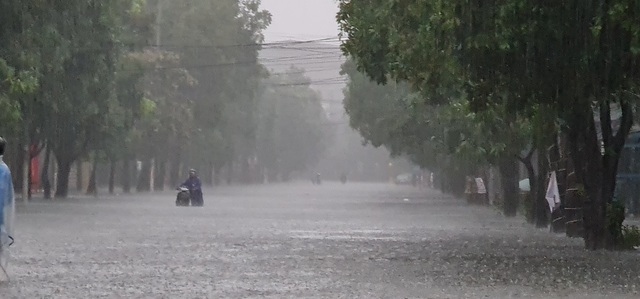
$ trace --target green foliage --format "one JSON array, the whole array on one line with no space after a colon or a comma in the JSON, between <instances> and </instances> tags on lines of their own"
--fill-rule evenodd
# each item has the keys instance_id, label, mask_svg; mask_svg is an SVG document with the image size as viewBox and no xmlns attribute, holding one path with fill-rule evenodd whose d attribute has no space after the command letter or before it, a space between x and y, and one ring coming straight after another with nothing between
<instances>
[{"instance_id":1,"label":"green foliage","mask_svg":"<svg viewBox=\"0 0 640 299\"><path fill-rule=\"evenodd\" d=\"M624 239L623 234L622 227L625 217L625 209L624 205L618 202L614 202L607 204L606 211L607 229L610 236L613 240L615 244L619 246L623 244Z\"/></svg>"},{"instance_id":2,"label":"green foliage","mask_svg":"<svg viewBox=\"0 0 640 299\"><path fill-rule=\"evenodd\" d=\"M181 89L176 97L187 99L190 116L193 120L189 128L175 128L179 134L190 138L179 142L187 145L186 151L190 153L187 163L209 164L213 162L218 166L232 162L237 158L243 159L255 155L256 101L260 80L267 75L261 65L257 63L259 44L263 39L261 31L270 24L271 18L269 13L260 9L260 1L256 0L238 2L231 0L217 1L197 0L195 1L159 1L152 7L152 11L157 10L159 4L162 11L161 23L156 33L162 48L175 53L186 70L197 84L193 84L190 88ZM187 110L183 110L181 120L186 121Z\"/></svg>"},{"instance_id":3,"label":"green foliage","mask_svg":"<svg viewBox=\"0 0 640 299\"><path fill-rule=\"evenodd\" d=\"M326 148L328 120L322 107L320 95L309 86L310 79L305 76L303 70L292 67L282 74L274 74L264 82L264 91L260 98L258 109L257 156L272 177L278 175L286 179L293 172L306 170L316 164Z\"/></svg>"},{"instance_id":4,"label":"green foliage","mask_svg":"<svg viewBox=\"0 0 640 299\"><path fill-rule=\"evenodd\" d=\"M628 226L630 225L623 225L621 229L622 241L620 245L621 249L628 250L635 249L640 246L640 228L634 225Z\"/></svg>"},{"instance_id":5,"label":"green foliage","mask_svg":"<svg viewBox=\"0 0 640 299\"><path fill-rule=\"evenodd\" d=\"M468 119L453 129L458 138L445 142L458 147L456 152L473 160L483 156L490 162L497 156L516 153L526 145L532 145L541 152L547 148L560 127L569 137L570 146L575 149L573 160L577 175L596 211L612 201L617 160L632 123L632 105L638 98L625 96L638 90L640 59L639 45L640 33L637 18L640 7L634 0L604 1L527 1L515 0L487 3L480 1L388 1L342 0L337 19L344 36L343 50L354 62L356 68L378 83L405 81L428 102L434 104L468 102L464 109L453 107L452 119ZM602 231L607 222L600 213L586 216L585 225L593 229L586 234L587 248L604 247ZM618 133L611 129L610 112L612 103L618 104L623 112ZM600 136L606 150L604 155L600 155ZM594 122L594 111L599 111L599 123ZM515 140L514 144L506 144L500 140Z\"/></svg>"},{"instance_id":6,"label":"green foliage","mask_svg":"<svg viewBox=\"0 0 640 299\"><path fill-rule=\"evenodd\" d=\"M464 71L457 60L461 48L455 38L455 31L460 25L459 19L453 15L453 6L446 2L421 1L389 2L384 8L359 1L342 1L338 21L344 34L350 38L343 43L343 49L355 64L349 67L351 80L347 99L345 105L352 121L367 140L373 140L375 145L387 144L395 152L413 152L414 160L432 160L439 155L455 155L456 164L473 164L496 163L497 158L506 155L517 156L531 144L531 126L526 118L511 112L503 105L512 96L504 92L491 95L500 103L486 103L481 112L473 104L474 93L464 93ZM404 86L406 96L399 95L406 105L378 98L375 91L369 95L357 94L354 86L363 84L365 91L372 86L362 77L355 81L358 69L377 82L398 86L396 82L389 82L389 78L407 82ZM401 126L378 122L380 126L361 126L357 124L369 115L394 121L405 120ZM367 110L366 105L374 107L390 105L396 109L406 108L401 112L392 113ZM390 141L384 136L408 136L405 140ZM389 132L390 128L402 128L397 132ZM423 166L436 168L435 162ZM419 118L408 119L407 115L414 115ZM376 133L383 141L375 141ZM480 46L480 40L474 43ZM413 94L408 87L413 87Z\"/></svg>"},{"instance_id":7,"label":"green foliage","mask_svg":"<svg viewBox=\"0 0 640 299\"><path fill-rule=\"evenodd\" d=\"M0 133L20 137L20 144L48 145L58 165L57 196L65 196L71 164L90 155L114 162L140 160L147 162L154 160L163 165L170 162L174 174L184 165L205 165L219 167L260 157L260 163L269 166L284 176L313 166L321 155L329 135L327 122L319 95L306 84L287 86L293 80L309 81L293 72L272 77L258 62L258 52L264 39L262 32L271 22L271 14L260 7L260 0L184 1L151 0L71 1L54 2L9 0L0 2ZM126 169L122 174L126 181L129 175ZM21 163L17 154L14 162Z\"/></svg>"},{"instance_id":8,"label":"green foliage","mask_svg":"<svg viewBox=\"0 0 640 299\"><path fill-rule=\"evenodd\" d=\"M623 204L617 201L615 201L608 204L606 209L607 229L610 235L613 240L613 244L616 249L625 250L632 250L639 246L640 246L640 229L634 225L623 225L625 218L625 208Z\"/></svg>"},{"instance_id":9,"label":"green foliage","mask_svg":"<svg viewBox=\"0 0 640 299\"><path fill-rule=\"evenodd\" d=\"M268 74L257 61L260 44L263 40L262 31L272 22L270 13L260 8L260 0L188 1L143 0L79 1L46 2L30 0L9 0L0 2L0 133L23 137L22 144L49 144L63 172L67 171L70 164L92 152L113 161L121 159L154 159L164 161L175 157L188 163L224 165L238 159L255 155L258 120L258 100L261 82ZM60 187L59 196L66 195L66 179L62 178ZM167 143L169 147L157 147Z\"/></svg>"},{"instance_id":10,"label":"green foliage","mask_svg":"<svg viewBox=\"0 0 640 299\"><path fill-rule=\"evenodd\" d=\"M407 155L415 162L423 167L433 170L437 170L472 173L474 169L489 164L496 164L499 157L519 155L530 144L531 126L526 118L518 119L514 116L510 116L498 105L482 111L473 112L468 101L463 98L453 99L447 104L430 103L424 98L423 93L412 92L408 84L391 82L386 85L378 85L355 69L353 62L349 61L343 67L343 73L349 75L350 80L345 92L345 108L350 117L351 126L360 132L366 141L376 146L386 146L395 155Z\"/></svg>"}]
</instances>

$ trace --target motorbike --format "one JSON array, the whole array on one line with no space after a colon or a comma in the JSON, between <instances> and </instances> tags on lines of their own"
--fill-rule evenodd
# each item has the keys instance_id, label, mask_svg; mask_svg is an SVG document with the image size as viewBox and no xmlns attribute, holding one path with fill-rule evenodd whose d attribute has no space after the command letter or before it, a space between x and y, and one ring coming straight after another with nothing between
<instances>
[{"instance_id":1,"label":"motorbike","mask_svg":"<svg viewBox=\"0 0 640 299\"><path fill-rule=\"evenodd\" d=\"M183 186L177 188L178 192L176 200L176 206L189 206L191 201L189 189Z\"/></svg>"}]
</instances>

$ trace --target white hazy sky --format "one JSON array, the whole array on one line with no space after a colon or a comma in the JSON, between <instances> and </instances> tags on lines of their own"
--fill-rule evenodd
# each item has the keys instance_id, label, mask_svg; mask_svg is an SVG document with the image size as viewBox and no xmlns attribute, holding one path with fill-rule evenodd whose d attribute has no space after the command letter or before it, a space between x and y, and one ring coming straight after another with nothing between
<instances>
[{"instance_id":1,"label":"white hazy sky","mask_svg":"<svg viewBox=\"0 0 640 299\"><path fill-rule=\"evenodd\" d=\"M337 37L339 31L335 18L338 8L337 0L262 0L262 7L272 13L272 24L264 33L266 42L271 42L288 39L302 40L326 38L327 37Z\"/></svg>"}]
</instances>

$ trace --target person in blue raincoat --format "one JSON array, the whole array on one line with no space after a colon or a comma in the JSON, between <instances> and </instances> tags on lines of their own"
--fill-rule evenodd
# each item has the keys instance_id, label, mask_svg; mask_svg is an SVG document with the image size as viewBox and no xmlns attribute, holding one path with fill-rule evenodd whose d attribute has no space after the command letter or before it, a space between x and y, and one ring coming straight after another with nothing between
<instances>
[{"instance_id":1,"label":"person in blue raincoat","mask_svg":"<svg viewBox=\"0 0 640 299\"><path fill-rule=\"evenodd\" d=\"M13 236L13 219L15 212L14 191L11 172L9 168L2 159L6 148L6 142L4 138L0 137L0 269L0 281L4 280L8 280L8 276L6 270L8 256L8 248L13 241L12 234Z\"/></svg>"},{"instance_id":2,"label":"person in blue raincoat","mask_svg":"<svg viewBox=\"0 0 640 299\"><path fill-rule=\"evenodd\" d=\"M199 179L195 170L191 169L189 172L189 178L181 185L189 189L191 200L191 206L203 206L203 200L202 185L200 179Z\"/></svg>"}]
</instances>

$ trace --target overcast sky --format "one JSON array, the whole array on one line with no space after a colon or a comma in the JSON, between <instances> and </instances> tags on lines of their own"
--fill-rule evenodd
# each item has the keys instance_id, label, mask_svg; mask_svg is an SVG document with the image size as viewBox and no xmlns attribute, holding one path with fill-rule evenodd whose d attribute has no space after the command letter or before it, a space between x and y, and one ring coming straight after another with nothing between
<instances>
[{"instance_id":1,"label":"overcast sky","mask_svg":"<svg viewBox=\"0 0 640 299\"><path fill-rule=\"evenodd\" d=\"M270 42L288 39L304 40L338 36L338 28L335 18L338 9L336 0L262 0L262 7L271 12L273 18L271 26L264 32L265 36L266 42Z\"/></svg>"}]
</instances>

